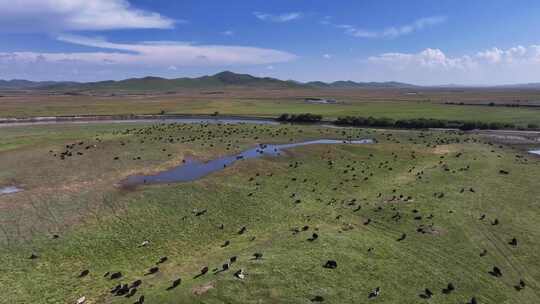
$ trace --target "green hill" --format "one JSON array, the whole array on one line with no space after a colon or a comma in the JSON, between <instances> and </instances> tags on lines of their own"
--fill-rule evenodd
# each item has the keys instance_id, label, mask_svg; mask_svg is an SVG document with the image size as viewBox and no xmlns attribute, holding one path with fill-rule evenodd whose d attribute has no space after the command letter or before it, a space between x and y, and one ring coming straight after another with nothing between
<instances>
[{"instance_id":1,"label":"green hill","mask_svg":"<svg viewBox=\"0 0 540 304\"><path fill-rule=\"evenodd\" d=\"M117 81L105 81L71 85L56 85L44 87L42 89L63 90L67 89L71 90L92 91L173 91L181 89L218 88L235 86L240 87L280 88L287 88L302 87L303 85L290 81L285 81L273 78L266 77L262 78L252 76L248 74L239 74L228 71L226 71L210 76L205 76L194 78L183 78L169 79L158 77L133 78Z\"/></svg>"}]
</instances>

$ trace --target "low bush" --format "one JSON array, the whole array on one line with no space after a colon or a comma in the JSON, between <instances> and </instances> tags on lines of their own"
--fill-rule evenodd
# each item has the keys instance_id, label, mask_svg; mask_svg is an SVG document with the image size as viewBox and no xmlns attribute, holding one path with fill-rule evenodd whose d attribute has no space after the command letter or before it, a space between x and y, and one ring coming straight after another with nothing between
<instances>
[{"instance_id":1,"label":"low bush","mask_svg":"<svg viewBox=\"0 0 540 304\"><path fill-rule=\"evenodd\" d=\"M445 128L465 130L468 130L481 129L479 130L490 129L496 130L501 129L516 129L519 127L514 124L508 123L493 122L489 123L478 121L443 120L437 119L427 119L423 118L394 120L389 118L359 117L348 116L344 117L340 117L333 122L337 125L348 126L383 127L389 127L407 129ZM530 124L526 127L529 129L535 129L539 127L534 124Z\"/></svg>"},{"instance_id":2,"label":"low bush","mask_svg":"<svg viewBox=\"0 0 540 304\"><path fill-rule=\"evenodd\" d=\"M313 114L309 113L297 114L289 114L285 113L280 115L277 119L278 121L296 123L313 123L320 122L322 119L322 115Z\"/></svg>"}]
</instances>

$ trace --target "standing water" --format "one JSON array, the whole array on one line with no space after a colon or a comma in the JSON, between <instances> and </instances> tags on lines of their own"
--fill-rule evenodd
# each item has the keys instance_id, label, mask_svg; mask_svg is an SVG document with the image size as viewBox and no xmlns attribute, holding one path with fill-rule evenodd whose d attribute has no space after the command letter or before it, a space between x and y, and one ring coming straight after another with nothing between
<instances>
[{"instance_id":1,"label":"standing water","mask_svg":"<svg viewBox=\"0 0 540 304\"><path fill-rule=\"evenodd\" d=\"M146 184L153 184L179 182L184 182L196 180L209 174L223 169L239 160L254 158L258 158L264 156L280 156L283 150L295 147L318 144L372 144L374 141L370 139L366 139L349 141L345 140L334 140L323 139L296 143L276 145L268 144L261 144L254 148L244 151L237 155L222 157L205 163L192 160L187 160L184 164L159 173L155 175L134 175L121 182L122 185L129 187Z\"/></svg>"},{"instance_id":2,"label":"standing water","mask_svg":"<svg viewBox=\"0 0 540 304\"><path fill-rule=\"evenodd\" d=\"M16 193L21 191L23 190L15 186L8 186L6 187L0 187L0 195Z\"/></svg>"}]
</instances>

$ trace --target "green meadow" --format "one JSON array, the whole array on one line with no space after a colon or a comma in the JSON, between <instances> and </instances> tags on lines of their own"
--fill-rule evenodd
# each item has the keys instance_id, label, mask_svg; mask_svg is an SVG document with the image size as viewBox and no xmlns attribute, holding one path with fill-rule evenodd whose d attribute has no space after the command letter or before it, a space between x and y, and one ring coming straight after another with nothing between
<instances>
[{"instance_id":1,"label":"green meadow","mask_svg":"<svg viewBox=\"0 0 540 304\"><path fill-rule=\"evenodd\" d=\"M292 96L280 95L273 98L266 96L271 93L253 93L256 97L244 96L236 96L241 93L216 97L203 95L171 96L99 97L79 96L22 96L1 98L0 107L0 118L23 118L43 116L158 114L210 115L214 114L255 117L275 118L284 113L296 114L309 113L322 115L324 119L332 120L342 116L354 116L398 119L416 119L421 118L434 119L510 123L523 127L532 124L540 125L540 109L533 107L511 107L499 106L489 107L485 105L492 97L482 95L476 98L485 102L465 106L444 104L445 96L435 95L433 102L424 100L419 97L403 100L393 95L369 96L345 96L336 104L317 104L304 102L303 96L318 96L305 94L317 94L311 91L296 93Z\"/></svg>"},{"instance_id":2,"label":"green meadow","mask_svg":"<svg viewBox=\"0 0 540 304\"><path fill-rule=\"evenodd\" d=\"M18 186L24 191L0 196L0 303L74 303L84 295L87 303L137 303L142 295L147 303L471 303L538 303L540 299L540 189L537 185L540 174L540 159L506 145L495 144L479 135L449 131L400 131L289 125L117 124L0 127L0 186ZM381 115L399 118L426 116L434 118L455 117L515 122L539 122L535 111L516 109L412 104L391 106L366 103L356 106L287 104L257 103L231 103L229 107L218 103L204 109L221 113L272 116L282 112L321 112L329 116L350 115ZM243 160L195 181L124 188L119 182L133 174L151 174L180 165L186 158L205 161L236 153L263 143L288 143L323 138L332 139L375 138L376 144L309 145L286 150L282 156ZM130 297L109 292L117 285L130 284L142 280ZM338 263L335 269L322 267L329 261ZM500 277L489 273L496 267L501 271ZM182 279L178 287L170 288L176 279ZM236 256L226 271L222 266ZM196 107L181 112L202 112ZM233 275L242 269L243 278ZM449 283L455 288L443 292ZM121 271L120 279L110 276ZM208 272L200 275L202 268L208 267ZM380 292L369 298L377 287Z\"/></svg>"}]
</instances>

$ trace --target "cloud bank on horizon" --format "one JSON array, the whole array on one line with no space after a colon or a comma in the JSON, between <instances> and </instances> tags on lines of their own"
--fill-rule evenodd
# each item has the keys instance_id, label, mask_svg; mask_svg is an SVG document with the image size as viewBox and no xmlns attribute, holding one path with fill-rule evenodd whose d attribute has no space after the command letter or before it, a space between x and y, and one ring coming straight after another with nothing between
<instances>
[{"instance_id":1,"label":"cloud bank on horizon","mask_svg":"<svg viewBox=\"0 0 540 304\"><path fill-rule=\"evenodd\" d=\"M166 77L192 76L227 69L285 79L330 81L348 79L359 81L386 81L393 80L427 85L454 83L465 84L496 84L540 81L540 45L534 39L533 33L524 33L519 41L505 40L502 47L488 39L491 27L478 29L481 33L471 46L458 40L472 32L463 17L452 14L452 9L462 10L462 7L450 8L441 14L441 9L429 11L411 1L411 9L393 18L383 18L384 10L372 9L378 5L396 5L395 1L385 0L368 3L371 11L354 1L335 8L319 7L311 2L300 0L297 5L278 0L271 6L244 3L245 8L223 5L220 10L209 10L204 2L155 4L136 0L22 0L16 1L0 0L0 39L6 43L0 44L0 78L25 78L33 80L72 80L87 81L144 76L148 74ZM35 38L44 43L36 44L29 38ZM219 15L209 16L213 12Z\"/></svg>"},{"instance_id":2,"label":"cloud bank on horizon","mask_svg":"<svg viewBox=\"0 0 540 304\"><path fill-rule=\"evenodd\" d=\"M526 83L538 76L538 72L540 68L540 45L522 46L518 45L507 49L493 48L477 52L473 54L454 57L448 56L441 50L429 48L416 53L384 53L361 60L364 65L370 67L374 73L391 73L397 79L409 79L416 76L416 82L421 83L429 79L434 83L451 83L446 79L459 79L461 84L467 83L484 85L489 84L485 79L490 79L499 84L509 84L521 82Z\"/></svg>"}]
</instances>

